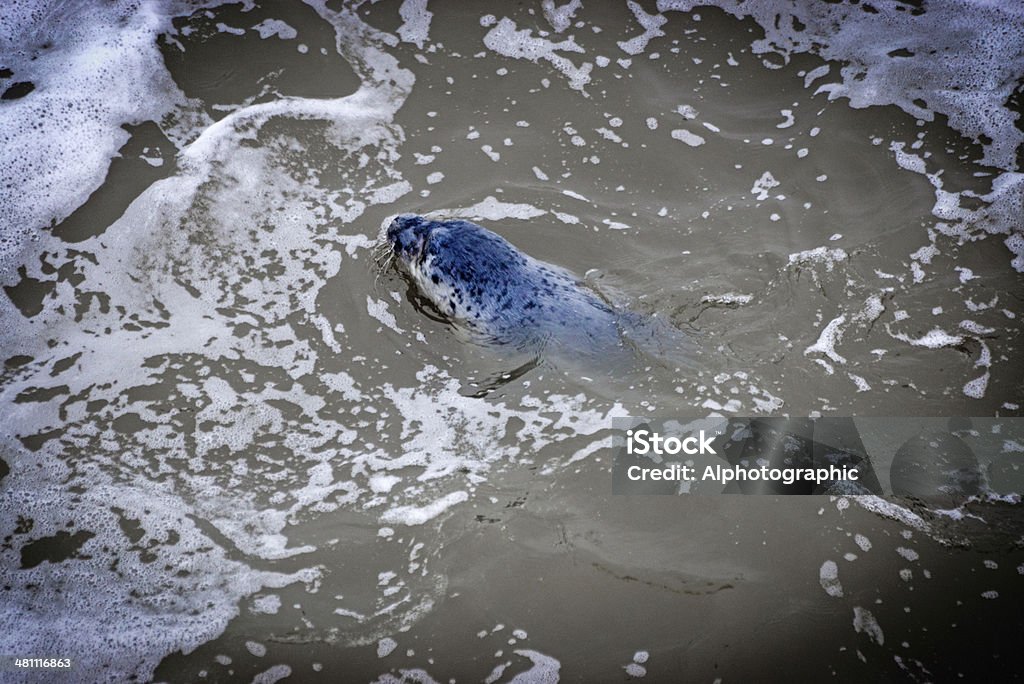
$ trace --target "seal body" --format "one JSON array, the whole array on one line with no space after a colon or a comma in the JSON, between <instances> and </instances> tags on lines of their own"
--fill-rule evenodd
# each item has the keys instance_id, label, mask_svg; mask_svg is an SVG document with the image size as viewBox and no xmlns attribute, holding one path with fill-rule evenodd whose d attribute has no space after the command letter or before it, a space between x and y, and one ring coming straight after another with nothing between
<instances>
[{"instance_id":1,"label":"seal body","mask_svg":"<svg viewBox=\"0 0 1024 684\"><path fill-rule=\"evenodd\" d=\"M512 345L521 350L536 353L546 349L587 354L600 354L622 346L617 313L588 289L570 272L526 255L496 233L466 220L432 220L416 215L407 214L396 217L387 229L386 238L399 265L412 279L420 291L440 312L478 339Z\"/></svg>"}]
</instances>

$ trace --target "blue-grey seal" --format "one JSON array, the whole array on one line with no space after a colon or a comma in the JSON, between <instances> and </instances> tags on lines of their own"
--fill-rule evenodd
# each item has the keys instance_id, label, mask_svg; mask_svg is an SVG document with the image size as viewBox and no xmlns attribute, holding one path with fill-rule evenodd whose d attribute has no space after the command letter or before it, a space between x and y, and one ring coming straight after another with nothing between
<instances>
[{"instance_id":1,"label":"blue-grey seal","mask_svg":"<svg viewBox=\"0 0 1024 684\"><path fill-rule=\"evenodd\" d=\"M410 276L424 297L456 325L480 340L511 345L519 350L535 354L552 351L560 355L613 355L625 345L620 329L628 312L620 313L606 303L569 271L533 258L523 253L502 237L466 219L432 220L415 214L403 214L393 219L386 231L387 244L401 268Z\"/></svg>"}]
</instances>

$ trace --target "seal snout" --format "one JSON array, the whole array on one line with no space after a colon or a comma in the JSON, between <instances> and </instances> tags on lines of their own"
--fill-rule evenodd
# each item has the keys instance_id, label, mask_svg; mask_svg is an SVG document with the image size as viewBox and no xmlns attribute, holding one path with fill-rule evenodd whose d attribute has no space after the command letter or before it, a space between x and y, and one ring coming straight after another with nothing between
<instances>
[{"instance_id":1,"label":"seal snout","mask_svg":"<svg viewBox=\"0 0 1024 684\"><path fill-rule=\"evenodd\" d=\"M396 217L387 229L387 240L396 255L408 261L414 259L422 250L423 245L431 229L431 223L422 217L414 214L403 214Z\"/></svg>"}]
</instances>

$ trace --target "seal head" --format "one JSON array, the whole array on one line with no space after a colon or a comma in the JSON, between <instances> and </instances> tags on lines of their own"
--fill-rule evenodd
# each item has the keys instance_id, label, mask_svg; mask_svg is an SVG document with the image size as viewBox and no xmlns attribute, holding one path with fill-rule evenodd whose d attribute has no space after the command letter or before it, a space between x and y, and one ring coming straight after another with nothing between
<instances>
[{"instance_id":1,"label":"seal head","mask_svg":"<svg viewBox=\"0 0 1024 684\"><path fill-rule=\"evenodd\" d=\"M395 218L387 229L386 238L397 263L408 274L422 294L445 316L476 337L530 351L553 347L576 352L597 352L622 345L616 312L606 304L569 272L526 255L496 233L466 220L434 220L406 213Z\"/></svg>"}]
</instances>

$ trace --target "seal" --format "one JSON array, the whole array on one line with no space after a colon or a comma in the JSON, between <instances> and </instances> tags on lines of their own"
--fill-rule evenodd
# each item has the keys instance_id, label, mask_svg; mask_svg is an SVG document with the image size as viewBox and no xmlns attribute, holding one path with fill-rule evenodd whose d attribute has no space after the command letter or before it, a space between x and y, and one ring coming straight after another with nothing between
<instances>
[{"instance_id":1,"label":"seal","mask_svg":"<svg viewBox=\"0 0 1024 684\"><path fill-rule=\"evenodd\" d=\"M472 337L483 341L511 345L519 350L538 355L546 351L579 354L606 354L623 347L621 331L622 317L569 271L526 255L502 237L481 226L466 220L432 220L415 214L403 214L393 219L386 231L386 240L395 261L437 310Z\"/></svg>"}]
</instances>

